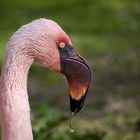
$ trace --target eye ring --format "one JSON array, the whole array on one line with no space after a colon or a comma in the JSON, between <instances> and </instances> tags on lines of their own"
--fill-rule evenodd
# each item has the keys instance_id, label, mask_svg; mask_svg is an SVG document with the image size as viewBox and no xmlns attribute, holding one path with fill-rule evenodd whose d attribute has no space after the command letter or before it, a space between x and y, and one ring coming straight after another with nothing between
<instances>
[{"instance_id":1,"label":"eye ring","mask_svg":"<svg viewBox=\"0 0 140 140\"><path fill-rule=\"evenodd\" d=\"M64 42L60 42L62 43L59 43L59 48L64 48L65 47L65 43Z\"/></svg>"}]
</instances>

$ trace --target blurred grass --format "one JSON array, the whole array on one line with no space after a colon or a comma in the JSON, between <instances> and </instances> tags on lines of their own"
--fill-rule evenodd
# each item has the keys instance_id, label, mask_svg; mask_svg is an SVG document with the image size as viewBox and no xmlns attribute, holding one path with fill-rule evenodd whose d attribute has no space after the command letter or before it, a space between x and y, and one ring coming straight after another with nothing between
<instances>
[{"instance_id":1,"label":"blurred grass","mask_svg":"<svg viewBox=\"0 0 140 140\"><path fill-rule=\"evenodd\" d=\"M68 1L60 0L59 1L53 0L30 1L24 0L25 1L14 0L11 2L8 0L1 0L0 5L0 67L1 65L5 46L9 38L20 26L40 17L50 18L58 22L69 35L75 48L85 57L90 65L93 72L93 80L87 97L86 104L82 111L77 115L74 124L76 131L73 135L69 131L68 125L70 116L68 110L69 109L68 98L66 94L67 88L64 77L58 75L43 68L34 65L30 71L29 80L29 89L32 112L32 119L34 136L36 140L43 140L47 139L52 140L113 140L136 140L140 139L140 85L139 87L140 79L140 66L139 62L140 54L140 17L140 0L129 0L125 1L119 0L105 0L107 1L99 0L87 0L89 1L82 0Z\"/></svg>"}]
</instances>

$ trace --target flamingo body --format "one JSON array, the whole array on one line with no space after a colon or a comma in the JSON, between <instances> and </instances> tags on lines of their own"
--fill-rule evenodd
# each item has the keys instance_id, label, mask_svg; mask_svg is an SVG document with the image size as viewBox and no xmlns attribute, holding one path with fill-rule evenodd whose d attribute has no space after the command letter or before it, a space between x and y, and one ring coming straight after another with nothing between
<instances>
[{"instance_id":1,"label":"flamingo body","mask_svg":"<svg viewBox=\"0 0 140 140\"><path fill-rule=\"evenodd\" d=\"M62 58L64 63L66 58L68 62L63 66L63 67L67 67L67 63L69 63L71 68L72 61L71 64L67 59L72 56L63 55L65 52L63 48L64 46L66 48L67 45L72 46L72 44L69 38L66 34L58 24L51 20L45 19L39 19L23 26L17 31L13 35L7 45L0 79L0 121L2 133L2 140L33 140L32 130L31 126L30 117L30 108L28 100L27 87L27 81L28 73L32 63L35 63L54 71L59 73L63 71L67 76L66 70L62 68ZM79 62L79 66L84 69L81 71L88 74L88 70L85 70L84 66L85 66L84 62ZM87 79L84 83L79 80L80 86L78 84L78 88L84 85L84 95L85 93L86 85ZM79 93L78 97L82 97L83 93ZM75 105L73 109L75 110L79 105ZM72 95L74 100L74 92ZM71 53L71 50L67 51ZM79 98L78 100L75 98L77 101L81 99ZM72 68L75 69L74 65ZM71 77L71 75L68 76Z\"/></svg>"}]
</instances>

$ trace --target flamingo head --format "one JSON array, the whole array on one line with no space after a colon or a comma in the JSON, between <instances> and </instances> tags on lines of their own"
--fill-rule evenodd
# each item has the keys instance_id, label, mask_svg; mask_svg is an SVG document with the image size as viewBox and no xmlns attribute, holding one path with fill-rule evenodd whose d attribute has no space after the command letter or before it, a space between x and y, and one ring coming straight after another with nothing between
<instances>
[{"instance_id":1,"label":"flamingo head","mask_svg":"<svg viewBox=\"0 0 140 140\"><path fill-rule=\"evenodd\" d=\"M61 73L66 76L66 78L68 82L69 87L70 105L71 110L73 113L77 113L83 106L88 88L89 88L91 77L91 72L89 67L87 63L75 50L68 36L67 35L58 24L51 20L41 19L42 20L35 21L30 25L35 28L34 29L34 30L38 30L38 34L34 34L34 36L38 36L36 38L37 44L38 44L36 48L34 48L35 60L36 63L40 64L45 67L56 72Z\"/></svg>"}]
</instances>

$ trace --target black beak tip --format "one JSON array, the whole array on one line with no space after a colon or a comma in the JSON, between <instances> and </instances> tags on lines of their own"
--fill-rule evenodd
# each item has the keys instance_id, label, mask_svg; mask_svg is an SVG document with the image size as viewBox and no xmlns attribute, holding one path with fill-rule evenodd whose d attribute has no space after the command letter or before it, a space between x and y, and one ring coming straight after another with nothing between
<instances>
[{"instance_id":1,"label":"black beak tip","mask_svg":"<svg viewBox=\"0 0 140 140\"><path fill-rule=\"evenodd\" d=\"M82 96L79 100L73 99L71 96L70 99L70 108L72 113L78 113L80 111L84 104L85 98L86 95Z\"/></svg>"}]
</instances>

